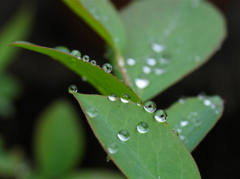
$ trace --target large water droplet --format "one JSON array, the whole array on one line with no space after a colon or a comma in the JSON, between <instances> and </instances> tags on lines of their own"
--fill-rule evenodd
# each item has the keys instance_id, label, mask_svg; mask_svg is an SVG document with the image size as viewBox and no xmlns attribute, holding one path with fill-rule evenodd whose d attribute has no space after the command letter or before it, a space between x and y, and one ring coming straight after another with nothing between
<instances>
[{"instance_id":1,"label":"large water droplet","mask_svg":"<svg viewBox=\"0 0 240 179\"><path fill-rule=\"evenodd\" d=\"M129 140L130 136L129 132L127 130L123 129L119 131L117 135L117 136L121 141L125 141Z\"/></svg>"},{"instance_id":2,"label":"large water droplet","mask_svg":"<svg viewBox=\"0 0 240 179\"><path fill-rule=\"evenodd\" d=\"M130 66L132 66L136 64L136 60L132 58L128 58L127 60L127 64Z\"/></svg>"},{"instance_id":3,"label":"large water droplet","mask_svg":"<svg viewBox=\"0 0 240 179\"><path fill-rule=\"evenodd\" d=\"M148 124L145 122L140 122L139 124L138 122L137 128L138 132L143 133L144 133L148 132L149 128Z\"/></svg>"},{"instance_id":4,"label":"large water droplet","mask_svg":"<svg viewBox=\"0 0 240 179\"><path fill-rule=\"evenodd\" d=\"M108 63L105 63L102 67L102 68L105 72L110 73L112 70L112 65Z\"/></svg>"},{"instance_id":5,"label":"large water droplet","mask_svg":"<svg viewBox=\"0 0 240 179\"><path fill-rule=\"evenodd\" d=\"M68 92L71 93L77 93L78 91L78 89L76 85L70 85L68 89Z\"/></svg>"},{"instance_id":6,"label":"large water droplet","mask_svg":"<svg viewBox=\"0 0 240 179\"><path fill-rule=\"evenodd\" d=\"M152 58L148 58L150 59L147 59L147 64L151 66L155 66L156 64L156 60Z\"/></svg>"},{"instance_id":7,"label":"large water droplet","mask_svg":"<svg viewBox=\"0 0 240 179\"><path fill-rule=\"evenodd\" d=\"M181 121L180 124L182 127L187 126L189 122L187 121Z\"/></svg>"},{"instance_id":8,"label":"large water droplet","mask_svg":"<svg viewBox=\"0 0 240 179\"><path fill-rule=\"evenodd\" d=\"M120 100L124 103L128 103L130 100L130 96L129 95L124 93L123 95L122 93Z\"/></svg>"},{"instance_id":9,"label":"large water droplet","mask_svg":"<svg viewBox=\"0 0 240 179\"><path fill-rule=\"evenodd\" d=\"M55 49L61 51L65 53L70 53L70 50L66 47L62 46L58 46L56 47L55 48Z\"/></svg>"},{"instance_id":10,"label":"large water droplet","mask_svg":"<svg viewBox=\"0 0 240 179\"><path fill-rule=\"evenodd\" d=\"M98 110L95 106L91 106L86 109L86 113L92 118L96 117L98 114Z\"/></svg>"},{"instance_id":11,"label":"large water droplet","mask_svg":"<svg viewBox=\"0 0 240 179\"><path fill-rule=\"evenodd\" d=\"M117 99L116 94L112 93L112 94L108 96L109 100L114 101L118 100Z\"/></svg>"},{"instance_id":12,"label":"large water droplet","mask_svg":"<svg viewBox=\"0 0 240 179\"><path fill-rule=\"evenodd\" d=\"M167 118L167 114L164 110L160 109L156 111L154 117L156 121L161 122L165 122Z\"/></svg>"},{"instance_id":13,"label":"large water droplet","mask_svg":"<svg viewBox=\"0 0 240 179\"><path fill-rule=\"evenodd\" d=\"M135 84L139 89L143 89L147 87L149 84L149 80L146 78L136 78L135 80Z\"/></svg>"},{"instance_id":14,"label":"large water droplet","mask_svg":"<svg viewBox=\"0 0 240 179\"><path fill-rule=\"evenodd\" d=\"M81 54L80 51L76 50L72 50L71 52L71 56L72 55L78 58L79 60L81 58Z\"/></svg>"},{"instance_id":15,"label":"large water droplet","mask_svg":"<svg viewBox=\"0 0 240 179\"><path fill-rule=\"evenodd\" d=\"M152 46L152 50L158 53L162 52L163 51L165 47L162 45L155 43L153 43Z\"/></svg>"},{"instance_id":16,"label":"large water droplet","mask_svg":"<svg viewBox=\"0 0 240 179\"><path fill-rule=\"evenodd\" d=\"M152 113L154 113L155 112L157 107L155 103L156 102L150 101L148 101L144 103L144 108L147 112Z\"/></svg>"},{"instance_id":17,"label":"large water droplet","mask_svg":"<svg viewBox=\"0 0 240 179\"><path fill-rule=\"evenodd\" d=\"M90 58L88 55L84 55L82 58L83 61L89 62Z\"/></svg>"},{"instance_id":18,"label":"large water droplet","mask_svg":"<svg viewBox=\"0 0 240 179\"><path fill-rule=\"evenodd\" d=\"M148 66L144 66L143 65L142 70L145 74L149 74L151 72L151 68Z\"/></svg>"},{"instance_id":19,"label":"large water droplet","mask_svg":"<svg viewBox=\"0 0 240 179\"><path fill-rule=\"evenodd\" d=\"M115 143L111 143L107 145L107 149L110 154L114 154L118 152L118 147L117 143L113 142Z\"/></svg>"}]
</instances>

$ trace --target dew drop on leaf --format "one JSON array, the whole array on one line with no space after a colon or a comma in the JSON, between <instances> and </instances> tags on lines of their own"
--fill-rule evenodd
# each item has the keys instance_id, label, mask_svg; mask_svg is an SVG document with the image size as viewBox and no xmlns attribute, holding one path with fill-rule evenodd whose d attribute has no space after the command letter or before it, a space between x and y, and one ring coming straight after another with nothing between
<instances>
[{"instance_id":1,"label":"dew drop on leaf","mask_svg":"<svg viewBox=\"0 0 240 179\"><path fill-rule=\"evenodd\" d=\"M83 61L89 62L90 58L88 55L84 55L82 58Z\"/></svg>"},{"instance_id":2,"label":"dew drop on leaf","mask_svg":"<svg viewBox=\"0 0 240 179\"><path fill-rule=\"evenodd\" d=\"M153 43L152 46L152 50L155 52L159 53L163 51L165 47L163 45L155 43Z\"/></svg>"},{"instance_id":3,"label":"dew drop on leaf","mask_svg":"<svg viewBox=\"0 0 240 179\"><path fill-rule=\"evenodd\" d=\"M156 75L161 75L165 73L167 71L165 69L159 68L155 68L154 71Z\"/></svg>"},{"instance_id":4,"label":"dew drop on leaf","mask_svg":"<svg viewBox=\"0 0 240 179\"><path fill-rule=\"evenodd\" d=\"M110 154L114 154L118 152L118 147L117 143L113 142L115 143L111 143L107 145L107 149Z\"/></svg>"},{"instance_id":5,"label":"dew drop on leaf","mask_svg":"<svg viewBox=\"0 0 240 179\"><path fill-rule=\"evenodd\" d=\"M204 102L205 107L206 106L210 106L212 104L210 100L209 99L205 99Z\"/></svg>"},{"instance_id":6,"label":"dew drop on leaf","mask_svg":"<svg viewBox=\"0 0 240 179\"><path fill-rule=\"evenodd\" d=\"M148 101L144 103L144 108L147 112L152 113L154 113L155 112L157 107L155 103L156 102L150 101Z\"/></svg>"},{"instance_id":7,"label":"dew drop on leaf","mask_svg":"<svg viewBox=\"0 0 240 179\"><path fill-rule=\"evenodd\" d=\"M124 93L123 95L122 93L120 100L124 103L128 103L130 100L130 96L128 94Z\"/></svg>"},{"instance_id":8,"label":"dew drop on leaf","mask_svg":"<svg viewBox=\"0 0 240 179\"><path fill-rule=\"evenodd\" d=\"M139 133L144 133L148 132L149 128L148 124L145 122L140 122L139 124L138 122L137 129Z\"/></svg>"},{"instance_id":9,"label":"dew drop on leaf","mask_svg":"<svg viewBox=\"0 0 240 179\"><path fill-rule=\"evenodd\" d=\"M129 132L127 130L123 129L119 131L117 135L117 136L121 141L125 141L129 140L130 136Z\"/></svg>"},{"instance_id":10,"label":"dew drop on leaf","mask_svg":"<svg viewBox=\"0 0 240 179\"><path fill-rule=\"evenodd\" d=\"M98 114L98 109L94 106L89 106L86 110L85 112L92 118L96 117Z\"/></svg>"},{"instance_id":11,"label":"dew drop on leaf","mask_svg":"<svg viewBox=\"0 0 240 179\"><path fill-rule=\"evenodd\" d=\"M93 65L97 65L97 62L95 60L91 60L90 63Z\"/></svg>"},{"instance_id":12,"label":"dew drop on leaf","mask_svg":"<svg viewBox=\"0 0 240 179\"><path fill-rule=\"evenodd\" d=\"M128 58L127 60L127 64L130 66L132 66L136 64L136 60L132 58Z\"/></svg>"},{"instance_id":13,"label":"dew drop on leaf","mask_svg":"<svg viewBox=\"0 0 240 179\"><path fill-rule=\"evenodd\" d=\"M78 91L78 89L76 85L70 85L68 89L68 92L74 94L72 93L77 93Z\"/></svg>"},{"instance_id":14,"label":"dew drop on leaf","mask_svg":"<svg viewBox=\"0 0 240 179\"><path fill-rule=\"evenodd\" d=\"M152 58L148 58L147 60L147 64L151 66L155 66L156 64L156 60Z\"/></svg>"},{"instance_id":15,"label":"dew drop on leaf","mask_svg":"<svg viewBox=\"0 0 240 179\"><path fill-rule=\"evenodd\" d=\"M78 58L79 60L81 58L81 54L80 51L76 50L72 50L71 52L71 56L72 55Z\"/></svg>"},{"instance_id":16,"label":"dew drop on leaf","mask_svg":"<svg viewBox=\"0 0 240 179\"><path fill-rule=\"evenodd\" d=\"M102 68L105 72L110 73L112 70L112 65L108 63L105 63L102 67Z\"/></svg>"},{"instance_id":17,"label":"dew drop on leaf","mask_svg":"<svg viewBox=\"0 0 240 179\"><path fill-rule=\"evenodd\" d=\"M117 99L116 94L112 93L112 94L108 96L109 100L114 101L118 100Z\"/></svg>"},{"instance_id":18,"label":"dew drop on leaf","mask_svg":"<svg viewBox=\"0 0 240 179\"><path fill-rule=\"evenodd\" d=\"M149 84L149 80L146 78L136 78L135 80L135 84L139 89L143 89L147 87Z\"/></svg>"},{"instance_id":19,"label":"dew drop on leaf","mask_svg":"<svg viewBox=\"0 0 240 179\"><path fill-rule=\"evenodd\" d=\"M136 103L138 107L139 106L142 106L144 104L140 101Z\"/></svg>"},{"instance_id":20,"label":"dew drop on leaf","mask_svg":"<svg viewBox=\"0 0 240 179\"><path fill-rule=\"evenodd\" d=\"M63 46L58 46L56 47L55 48L55 49L61 51L65 53L70 53L70 51L67 47Z\"/></svg>"},{"instance_id":21,"label":"dew drop on leaf","mask_svg":"<svg viewBox=\"0 0 240 179\"><path fill-rule=\"evenodd\" d=\"M164 110L160 109L156 111L154 117L156 121L161 122L165 122L167 118L167 114Z\"/></svg>"},{"instance_id":22,"label":"dew drop on leaf","mask_svg":"<svg viewBox=\"0 0 240 179\"><path fill-rule=\"evenodd\" d=\"M147 74L151 73L151 68L148 66L144 66L143 65L142 70L145 74Z\"/></svg>"},{"instance_id":23,"label":"dew drop on leaf","mask_svg":"<svg viewBox=\"0 0 240 179\"><path fill-rule=\"evenodd\" d=\"M189 122L187 121L182 121L181 120L180 125L183 127L187 126Z\"/></svg>"}]
</instances>

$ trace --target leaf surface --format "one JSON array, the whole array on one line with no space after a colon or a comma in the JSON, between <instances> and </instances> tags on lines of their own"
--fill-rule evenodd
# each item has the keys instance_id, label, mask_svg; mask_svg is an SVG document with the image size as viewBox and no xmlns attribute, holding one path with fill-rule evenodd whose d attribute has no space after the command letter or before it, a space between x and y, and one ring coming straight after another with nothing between
<instances>
[{"instance_id":1,"label":"leaf surface","mask_svg":"<svg viewBox=\"0 0 240 179\"><path fill-rule=\"evenodd\" d=\"M150 179L153 178L184 179L199 179L200 177L197 167L189 152L172 130L166 123L160 123L155 120L153 114L147 112L141 107L132 102L126 103L121 102L119 99L115 101L110 101L107 97L95 95L86 95L78 93L74 93L75 98L78 100L96 136L108 154L126 176L128 178L146 178ZM140 122L144 122L148 124L149 128L148 132L144 133L138 133L137 126ZM121 141L117 135L122 130L128 130L130 138L126 141Z\"/></svg>"},{"instance_id":2,"label":"leaf surface","mask_svg":"<svg viewBox=\"0 0 240 179\"><path fill-rule=\"evenodd\" d=\"M208 132L215 124L221 116L223 111L223 102L221 98L217 96L210 97L199 95L199 98L189 98L184 100L180 100L180 102L177 102L167 109L168 117L169 118L168 122L171 127L178 132L180 138L188 149L189 151L193 151L193 150L200 142L205 136Z\"/></svg>"}]
</instances>

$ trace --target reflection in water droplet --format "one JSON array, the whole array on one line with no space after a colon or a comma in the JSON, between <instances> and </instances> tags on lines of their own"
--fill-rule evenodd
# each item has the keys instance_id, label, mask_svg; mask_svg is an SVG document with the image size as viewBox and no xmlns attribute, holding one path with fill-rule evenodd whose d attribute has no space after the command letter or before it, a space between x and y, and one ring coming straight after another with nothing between
<instances>
[{"instance_id":1,"label":"reflection in water droplet","mask_svg":"<svg viewBox=\"0 0 240 179\"><path fill-rule=\"evenodd\" d=\"M160 109L156 111L154 117L156 121L161 122L165 122L167 118L167 114L164 110Z\"/></svg>"},{"instance_id":2,"label":"reflection in water droplet","mask_svg":"<svg viewBox=\"0 0 240 179\"><path fill-rule=\"evenodd\" d=\"M142 70L145 74L149 74L151 72L151 68L148 66L144 66L143 65Z\"/></svg>"},{"instance_id":3,"label":"reflection in water droplet","mask_svg":"<svg viewBox=\"0 0 240 179\"><path fill-rule=\"evenodd\" d=\"M128 103L130 100L130 96L129 95L124 93L123 95L122 93L120 100L124 103Z\"/></svg>"},{"instance_id":4,"label":"reflection in water droplet","mask_svg":"<svg viewBox=\"0 0 240 179\"><path fill-rule=\"evenodd\" d=\"M68 92L71 93L77 93L78 91L78 89L76 85L70 85L68 89Z\"/></svg>"},{"instance_id":5,"label":"reflection in water droplet","mask_svg":"<svg viewBox=\"0 0 240 179\"><path fill-rule=\"evenodd\" d=\"M157 107L155 103L156 102L150 101L148 101L144 103L144 108L147 112L152 113L154 113L155 112Z\"/></svg>"},{"instance_id":6,"label":"reflection in water droplet","mask_svg":"<svg viewBox=\"0 0 240 179\"><path fill-rule=\"evenodd\" d=\"M110 73L112 70L112 65L108 63L105 63L102 67L102 68L105 72Z\"/></svg>"},{"instance_id":7,"label":"reflection in water droplet","mask_svg":"<svg viewBox=\"0 0 240 179\"><path fill-rule=\"evenodd\" d=\"M112 94L108 96L109 100L114 101L118 100L117 99L116 94L112 93Z\"/></svg>"},{"instance_id":8,"label":"reflection in water droplet","mask_svg":"<svg viewBox=\"0 0 240 179\"><path fill-rule=\"evenodd\" d=\"M84 55L82 58L83 61L89 62L90 58L88 55Z\"/></svg>"},{"instance_id":9,"label":"reflection in water droplet","mask_svg":"<svg viewBox=\"0 0 240 179\"><path fill-rule=\"evenodd\" d=\"M163 51L164 50L164 46L156 43L153 43L152 46L152 50L155 52L159 53Z\"/></svg>"},{"instance_id":10,"label":"reflection in water droplet","mask_svg":"<svg viewBox=\"0 0 240 179\"><path fill-rule=\"evenodd\" d=\"M111 143L107 145L107 149L110 154L114 154L118 152L118 147L117 143L113 142L115 143Z\"/></svg>"},{"instance_id":11,"label":"reflection in water droplet","mask_svg":"<svg viewBox=\"0 0 240 179\"><path fill-rule=\"evenodd\" d=\"M130 66L132 66L136 64L136 60L132 58L128 58L127 60L127 64Z\"/></svg>"},{"instance_id":12,"label":"reflection in water droplet","mask_svg":"<svg viewBox=\"0 0 240 179\"><path fill-rule=\"evenodd\" d=\"M66 47L62 46L58 46L56 47L55 48L55 49L61 51L65 53L70 53L70 50Z\"/></svg>"},{"instance_id":13,"label":"reflection in water droplet","mask_svg":"<svg viewBox=\"0 0 240 179\"><path fill-rule=\"evenodd\" d=\"M151 66L155 66L156 64L156 60L152 58L148 58L150 59L147 59L147 64Z\"/></svg>"},{"instance_id":14,"label":"reflection in water droplet","mask_svg":"<svg viewBox=\"0 0 240 179\"><path fill-rule=\"evenodd\" d=\"M72 55L78 58L79 60L81 58L81 54L80 51L76 50L72 50L71 52L71 56Z\"/></svg>"},{"instance_id":15,"label":"reflection in water droplet","mask_svg":"<svg viewBox=\"0 0 240 179\"><path fill-rule=\"evenodd\" d=\"M148 132L149 128L148 124L145 122L140 122L139 124L138 122L137 128L138 132L143 133L144 133Z\"/></svg>"},{"instance_id":16,"label":"reflection in water droplet","mask_svg":"<svg viewBox=\"0 0 240 179\"><path fill-rule=\"evenodd\" d=\"M96 117L98 114L98 110L95 106L91 106L87 108L85 112L92 118Z\"/></svg>"},{"instance_id":17,"label":"reflection in water droplet","mask_svg":"<svg viewBox=\"0 0 240 179\"><path fill-rule=\"evenodd\" d=\"M147 87L149 84L149 80L146 78L136 78L135 80L135 84L139 89L143 89Z\"/></svg>"},{"instance_id":18,"label":"reflection in water droplet","mask_svg":"<svg viewBox=\"0 0 240 179\"><path fill-rule=\"evenodd\" d=\"M181 121L180 124L182 127L187 126L189 122L187 121Z\"/></svg>"},{"instance_id":19,"label":"reflection in water droplet","mask_svg":"<svg viewBox=\"0 0 240 179\"><path fill-rule=\"evenodd\" d=\"M93 65L97 65L97 62L95 60L91 60L90 63Z\"/></svg>"},{"instance_id":20,"label":"reflection in water droplet","mask_svg":"<svg viewBox=\"0 0 240 179\"><path fill-rule=\"evenodd\" d=\"M117 136L121 141L125 141L129 140L130 136L129 132L127 130L123 129L119 131L117 135Z\"/></svg>"}]
</instances>

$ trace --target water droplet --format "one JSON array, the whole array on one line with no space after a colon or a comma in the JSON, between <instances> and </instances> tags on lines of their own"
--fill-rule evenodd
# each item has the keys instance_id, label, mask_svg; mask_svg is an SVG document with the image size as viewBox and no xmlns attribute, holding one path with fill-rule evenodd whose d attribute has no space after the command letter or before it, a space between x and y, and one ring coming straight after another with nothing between
<instances>
[{"instance_id":1,"label":"water droplet","mask_svg":"<svg viewBox=\"0 0 240 179\"><path fill-rule=\"evenodd\" d=\"M144 133L148 132L149 128L148 124L145 122L140 122L139 124L138 122L137 128L138 132L143 133Z\"/></svg>"},{"instance_id":2,"label":"water droplet","mask_svg":"<svg viewBox=\"0 0 240 179\"><path fill-rule=\"evenodd\" d=\"M55 49L61 51L65 53L70 53L70 50L66 47L62 46L58 46L56 47L55 48Z\"/></svg>"},{"instance_id":3,"label":"water droplet","mask_svg":"<svg viewBox=\"0 0 240 179\"><path fill-rule=\"evenodd\" d=\"M178 137L182 140L185 140L186 137L182 135L181 135Z\"/></svg>"},{"instance_id":4,"label":"water droplet","mask_svg":"<svg viewBox=\"0 0 240 179\"><path fill-rule=\"evenodd\" d=\"M128 58L127 60L127 64L130 66L132 66L136 64L136 60L132 58Z\"/></svg>"},{"instance_id":5,"label":"water droplet","mask_svg":"<svg viewBox=\"0 0 240 179\"><path fill-rule=\"evenodd\" d=\"M117 99L116 94L112 93L112 94L108 96L109 100L114 101L118 100Z\"/></svg>"},{"instance_id":6,"label":"water droplet","mask_svg":"<svg viewBox=\"0 0 240 179\"><path fill-rule=\"evenodd\" d=\"M197 96L199 100L202 100L206 98L206 94L204 93L199 93L201 94L197 94L199 95Z\"/></svg>"},{"instance_id":7,"label":"water droplet","mask_svg":"<svg viewBox=\"0 0 240 179\"><path fill-rule=\"evenodd\" d=\"M78 58L79 60L81 58L81 54L80 51L76 50L72 50L71 52L71 56L72 55Z\"/></svg>"},{"instance_id":8,"label":"water droplet","mask_svg":"<svg viewBox=\"0 0 240 179\"><path fill-rule=\"evenodd\" d=\"M155 103L156 102L150 101L148 101L144 103L144 108L147 112L152 113L154 113L155 112L157 107Z\"/></svg>"},{"instance_id":9,"label":"water droplet","mask_svg":"<svg viewBox=\"0 0 240 179\"><path fill-rule=\"evenodd\" d=\"M177 130L173 130L175 129L172 130L174 134L178 136L179 135Z\"/></svg>"},{"instance_id":10,"label":"water droplet","mask_svg":"<svg viewBox=\"0 0 240 179\"><path fill-rule=\"evenodd\" d=\"M93 65L97 65L97 62L95 60L91 60L90 63Z\"/></svg>"},{"instance_id":11,"label":"water droplet","mask_svg":"<svg viewBox=\"0 0 240 179\"><path fill-rule=\"evenodd\" d=\"M189 122L187 121L181 121L180 124L182 127L187 126Z\"/></svg>"},{"instance_id":12,"label":"water droplet","mask_svg":"<svg viewBox=\"0 0 240 179\"><path fill-rule=\"evenodd\" d=\"M151 72L151 68L148 66L144 66L143 65L142 70L145 74L149 74Z\"/></svg>"},{"instance_id":13,"label":"water droplet","mask_svg":"<svg viewBox=\"0 0 240 179\"><path fill-rule=\"evenodd\" d=\"M204 102L205 107L206 106L210 106L211 105L211 101L209 99L205 99Z\"/></svg>"},{"instance_id":14,"label":"water droplet","mask_svg":"<svg viewBox=\"0 0 240 179\"><path fill-rule=\"evenodd\" d=\"M158 179L161 179L161 176L158 176Z\"/></svg>"},{"instance_id":15,"label":"water droplet","mask_svg":"<svg viewBox=\"0 0 240 179\"><path fill-rule=\"evenodd\" d=\"M125 93L121 95L121 98L120 98L123 103L128 103L130 100L130 96L127 94Z\"/></svg>"},{"instance_id":16,"label":"water droplet","mask_svg":"<svg viewBox=\"0 0 240 179\"><path fill-rule=\"evenodd\" d=\"M165 73L167 71L165 69L157 68L156 67L154 71L156 75L160 75Z\"/></svg>"},{"instance_id":17,"label":"water droplet","mask_svg":"<svg viewBox=\"0 0 240 179\"><path fill-rule=\"evenodd\" d=\"M138 107L139 106L142 106L144 104L140 101L136 103Z\"/></svg>"},{"instance_id":18,"label":"water droplet","mask_svg":"<svg viewBox=\"0 0 240 179\"><path fill-rule=\"evenodd\" d=\"M154 117L156 121L161 122L165 122L167 118L167 114L164 110L160 109L156 111Z\"/></svg>"},{"instance_id":19,"label":"water droplet","mask_svg":"<svg viewBox=\"0 0 240 179\"><path fill-rule=\"evenodd\" d=\"M149 80L146 78L136 78L135 80L135 84L139 89L143 89L147 87L149 84Z\"/></svg>"},{"instance_id":20,"label":"water droplet","mask_svg":"<svg viewBox=\"0 0 240 179\"><path fill-rule=\"evenodd\" d=\"M147 59L147 64L151 66L155 66L156 64L156 60L152 58L148 58L150 59Z\"/></svg>"},{"instance_id":21,"label":"water droplet","mask_svg":"<svg viewBox=\"0 0 240 179\"><path fill-rule=\"evenodd\" d=\"M115 143L111 143L107 145L107 149L110 154L114 154L118 152L118 147L117 143L113 142Z\"/></svg>"},{"instance_id":22,"label":"water droplet","mask_svg":"<svg viewBox=\"0 0 240 179\"><path fill-rule=\"evenodd\" d=\"M71 93L77 93L78 91L78 89L76 85L70 85L68 89L68 92Z\"/></svg>"},{"instance_id":23,"label":"water droplet","mask_svg":"<svg viewBox=\"0 0 240 179\"><path fill-rule=\"evenodd\" d=\"M165 47L162 45L155 43L153 43L152 46L152 50L158 53L162 52L163 51Z\"/></svg>"},{"instance_id":24,"label":"water droplet","mask_svg":"<svg viewBox=\"0 0 240 179\"><path fill-rule=\"evenodd\" d=\"M86 113L92 118L96 117L98 114L98 110L95 106L91 106L86 109Z\"/></svg>"},{"instance_id":25,"label":"water droplet","mask_svg":"<svg viewBox=\"0 0 240 179\"><path fill-rule=\"evenodd\" d=\"M88 55L84 55L82 58L83 61L89 62L90 58Z\"/></svg>"},{"instance_id":26,"label":"water droplet","mask_svg":"<svg viewBox=\"0 0 240 179\"><path fill-rule=\"evenodd\" d=\"M87 81L86 77L81 77L82 81L86 82Z\"/></svg>"},{"instance_id":27,"label":"water droplet","mask_svg":"<svg viewBox=\"0 0 240 179\"><path fill-rule=\"evenodd\" d=\"M110 73L112 70L112 65L108 63L105 63L102 67L102 68L105 72Z\"/></svg>"},{"instance_id":28,"label":"water droplet","mask_svg":"<svg viewBox=\"0 0 240 179\"><path fill-rule=\"evenodd\" d=\"M129 140L130 136L129 132L127 130L123 129L119 131L117 135L117 136L121 141L125 141Z\"/></svg>"},{"instance_id":29,"label":"water droplet","mask_svg":"<svg viewBox=\"0 0 240 179\"><path fill-rule=\"evenodd\" d=\"M185 102L185 97L180 97L178 100L178 101L180 104L184 104Z\"/></svg>"}]
</instances>

